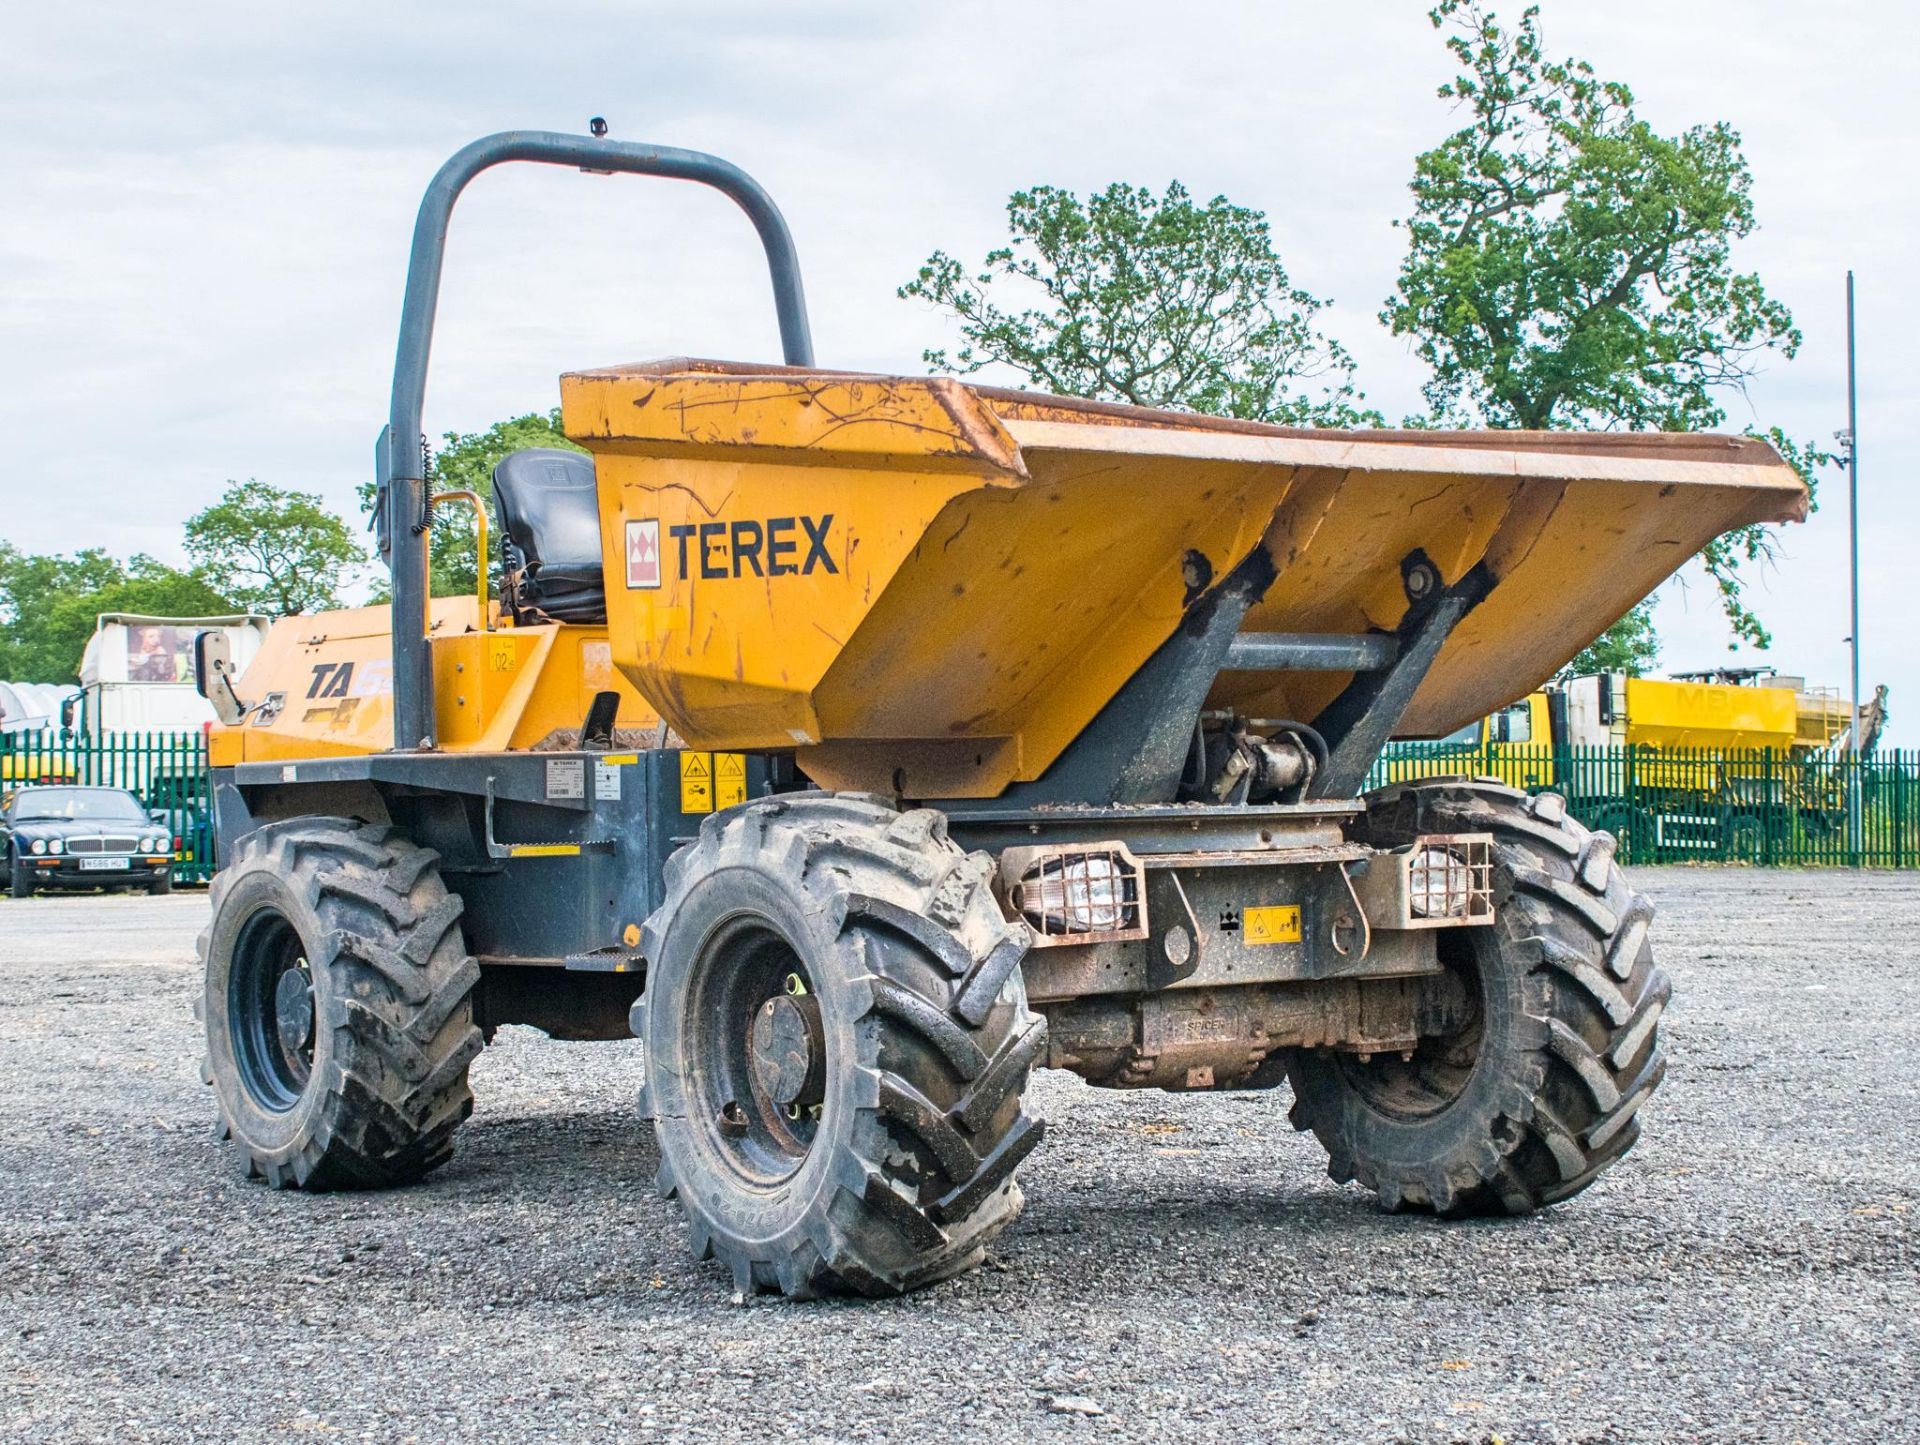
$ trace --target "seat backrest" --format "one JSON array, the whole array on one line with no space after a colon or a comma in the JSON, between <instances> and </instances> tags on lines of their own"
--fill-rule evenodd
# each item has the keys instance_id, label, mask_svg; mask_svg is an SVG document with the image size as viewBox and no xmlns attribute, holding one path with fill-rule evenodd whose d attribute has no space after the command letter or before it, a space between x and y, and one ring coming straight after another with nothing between
<instances>
[{"instance_id":1,"label":"seat backrest","mask_svg":"<svg viewBox=\"0 0 1920 1445\"><path fill-rule=\"evenodd\" d=\"M560 621L605 622L606 612L598 502L593 459L587 454L554 448L527 448L507 455L493 471L494 496L506 538L507 602L518 619L523 612L534 612Z\"/></svg>"}]
</instances>

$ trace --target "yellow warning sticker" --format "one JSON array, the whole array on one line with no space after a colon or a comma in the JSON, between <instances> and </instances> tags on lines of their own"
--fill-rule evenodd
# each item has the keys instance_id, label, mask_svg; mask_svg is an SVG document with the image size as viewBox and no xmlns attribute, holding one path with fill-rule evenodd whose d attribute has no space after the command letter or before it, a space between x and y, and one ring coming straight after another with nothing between
<instances>
[{"instance_id":1,"label":"yellow warning sticker","mask_svg":"<svg viewBox=\"0 0 1920 1445\"><path fill-rule=\"evenodd\" d=\"M704 814L714 812L714 797L711 755L703 752L682 752L679 759L680 781L680 811L684 814Z\"/></svg>"},{"instance_id":2,"label":"yellow warning sticker","mask_svg":"<svg viewBox=\"0 0 1920 1445\"><path fill-rule=\"evenodd\" d=\"M1249 907L1243 912L1243 942L1248 945L1295 943L1301 942L1301 909L1296 905Z\"/></svg>"},{"instance_id":3,"label":"yellow warning sticker","mask_svg":"<svg viewBox=\"0 0 1920 1445\"><path fill-rule=\"evenodd\" d=\"M719 753L714 755L714 792L716 808L723 809L745 803L747 795L744 755L734 753Z\"/></svg>"}]
</instances>

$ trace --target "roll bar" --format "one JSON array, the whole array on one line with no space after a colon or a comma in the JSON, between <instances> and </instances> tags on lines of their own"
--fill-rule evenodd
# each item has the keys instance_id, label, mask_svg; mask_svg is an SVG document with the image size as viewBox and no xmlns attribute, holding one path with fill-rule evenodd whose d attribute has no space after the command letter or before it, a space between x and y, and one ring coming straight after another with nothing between
<instances>
[{"instance_id":1,"label":"roll bar","mask_svg":"<svg viewBox=\"0 0 1920 1445\"><path fill-rule=\"evenodd\" d=\"M584 172L650 175L693 181L721 191L744 210L760 235L770 271L785 364L813 366L813 352L797 257L784 219L766 191L746 173L723 159L697 151L549 132L511 131L484 137L456 152L437 172L423 196L413 236L393 382L390 417L377 445L376 472L380 484L376 516L392 578L394 749L433 749L436 740L431 659L427 636L429 578L423 419L426 379L448 228L454 203L471 180L490 167L512 161L577 167ZM478 562L484 578L488 559Z\"/></svg>"}]
</instances>

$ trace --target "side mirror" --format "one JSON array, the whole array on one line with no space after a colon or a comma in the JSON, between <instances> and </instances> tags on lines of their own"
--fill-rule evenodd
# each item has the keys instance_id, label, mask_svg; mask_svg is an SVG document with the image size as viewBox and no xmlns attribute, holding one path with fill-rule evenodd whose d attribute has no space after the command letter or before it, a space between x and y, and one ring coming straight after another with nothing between
<instances>
[{"instance_id":1,"label":"side mirror","mask_svg":"<svg viewBox=\"0 0 1920 1445\"><path fill-rule=\"evenodd\" d=\"M223 631L201 631L195 635L193 651L194 678L197 691L212 704L217 718L222 724L231 726L240 722L247 711L234 686L235 669L232 662L230 640Z\"/></svg>"},{"instance_id":2,"label":"side mirror","mask_svg":"<svg viewBox=\"0 0 1920 1445\"><path fill-rule=\"evenodd\" d=\"M70 697L62 702L60 716L62 728L68 731L73 730L79 697Z\"/></svg>"}]
</instances>

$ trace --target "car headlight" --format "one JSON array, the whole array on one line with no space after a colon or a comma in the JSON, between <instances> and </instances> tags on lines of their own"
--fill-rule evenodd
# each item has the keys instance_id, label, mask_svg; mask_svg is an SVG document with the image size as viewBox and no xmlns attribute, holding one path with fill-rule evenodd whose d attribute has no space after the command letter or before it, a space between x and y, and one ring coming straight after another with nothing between
<instances>
[{"instance_id":1,"label":"car headlight","mask_svg":"<svg viewBox=\"0 0 1920 1445\"><path fill-rule=\"evenodd\" d=\"M41 839L34 839L30 844L32 854L41 855L47 854L48 846L46 841Z\"/></svg>"},{"instance_id":2,"label":"car headlight","mask_svg":"<svg viewBox=\"0 0 1920 1445\"><path fill-rule=\"evenodd\" d=\"M165 846L165 840L157 836L144 840L144 849L149 853L159 853L163 851Z\"/></svg>"},{"instance_id":3,"label":"car headlight","mask_svg":"<svg viewBox=\"0 0 1920 1445\"><path fill-rule=\"evenodd\" d=\"M48 850L50 854L60 854L64 852L65 848L64 840L57 838L48 841Z\"/></svg>"}]
</instances>

